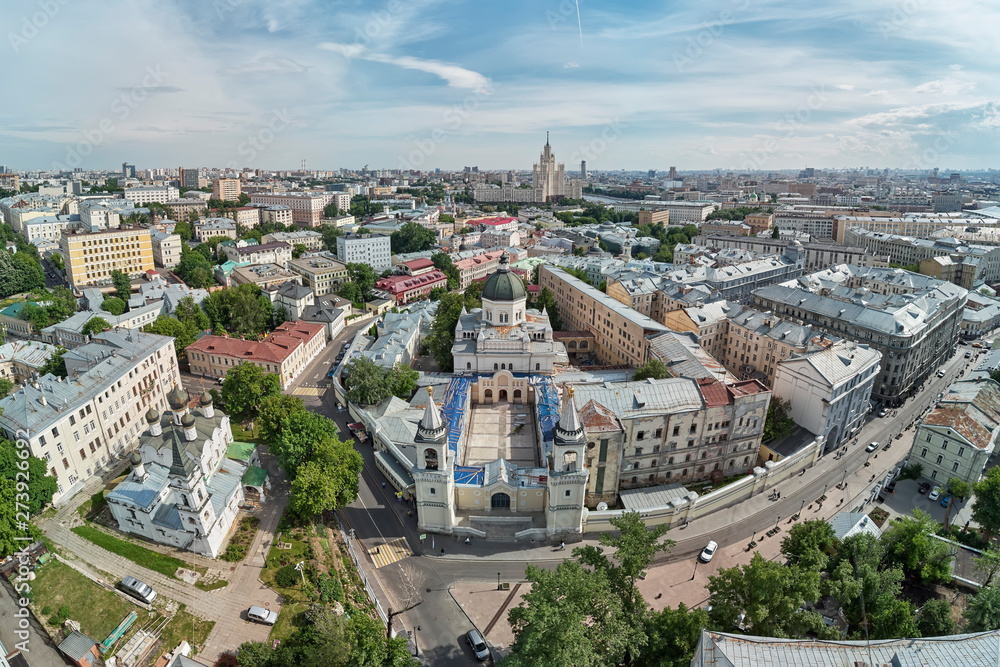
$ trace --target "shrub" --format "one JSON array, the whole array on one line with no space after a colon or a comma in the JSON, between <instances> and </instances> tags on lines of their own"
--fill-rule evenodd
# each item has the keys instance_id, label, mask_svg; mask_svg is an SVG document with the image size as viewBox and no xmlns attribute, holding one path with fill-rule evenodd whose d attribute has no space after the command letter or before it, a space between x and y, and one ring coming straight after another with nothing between
<instances>
[{"instance_id":1,"label":"shrub","mask_svg":"<svg viewBox=\"0 0 1000 667\"><path fill-rule=\"evenodd\" d=\"M320 595L320 600L325 603L329 603L336 601L343 603L344 599L343 587L339 579L335 576L321 576L318 583L318 587Z\"/></svg>"},{"instance_id":2,"label":"shrub","mask_svg":"<svg viewBox=\"0 0 1000 667\"><path fill-rule=\"evenodd\" d=\"M245 558L247 554L247 547L241 544L230 544L220 557L222 561L233 562L239 561Z\"/></svg>"},{"instance_id":3,"label":"shrub","mask_svg":"<svg viewBox=\"0 0 1000 667\"><path fill-rule=\"evenodd\" d=\"M283 566L276 572L275 581L278 587L285 588L291 588L299 583L299 573L295 570L293 565L289 564Z\"/></svg>"}]
</instances>

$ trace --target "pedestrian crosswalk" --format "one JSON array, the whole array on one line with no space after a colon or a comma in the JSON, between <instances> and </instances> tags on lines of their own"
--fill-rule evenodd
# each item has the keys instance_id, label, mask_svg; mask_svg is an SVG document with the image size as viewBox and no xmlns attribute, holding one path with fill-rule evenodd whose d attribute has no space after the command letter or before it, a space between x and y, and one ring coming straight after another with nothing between
<instances>
[{"instance_id":1,"label":"pedestrian crosswalk","mask_svg":"<svg viewBox=\"0 0 1000 667\"><path fill-rule=\"evenodd\" d=\"M315 387L301 386L293 389L291 393L297 396L322 396L327 388L325 387Z\"/></svg>"},{"instance_id":2,"label":"pedestrian crosswalk","mask_svg":"<svg viewBox=\"0 0 1000 667\"><path fill-rule=\"evenodd\" d=\"M369 549L368 552L376 568L380 568L403 559L413 554L412 553L405 538L401 537L390 541L385 544Z\"/></svg>"}]
</instances>

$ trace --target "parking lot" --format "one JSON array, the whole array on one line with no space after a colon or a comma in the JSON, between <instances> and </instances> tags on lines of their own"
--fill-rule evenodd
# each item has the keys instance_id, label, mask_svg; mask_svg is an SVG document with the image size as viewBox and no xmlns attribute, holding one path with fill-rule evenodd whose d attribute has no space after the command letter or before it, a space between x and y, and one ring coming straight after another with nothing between
<instances>
[{"instance_id":1,"label":"parking lot","mask_svg":"<svg viewBox=\"0 0 1000 667\"><path fill-rule=\"evenodd\" d=\"M920 494L918 490L919 486L924 480L919 481L909 480L899 480L896 484L894 491L891 495L882 494L886 501L875 505L883 507L893 519L898 516L911 516L915 508L921 509L931 515L937 522L943 522L947 509L941 506L941 499L934 501L928 499L929 494ZM964 525L966 521L971 519L972 498L967 498L963 504L953 497L950 502L954 503L949 520L951 525Z\"/></svg>"}]
</instances>

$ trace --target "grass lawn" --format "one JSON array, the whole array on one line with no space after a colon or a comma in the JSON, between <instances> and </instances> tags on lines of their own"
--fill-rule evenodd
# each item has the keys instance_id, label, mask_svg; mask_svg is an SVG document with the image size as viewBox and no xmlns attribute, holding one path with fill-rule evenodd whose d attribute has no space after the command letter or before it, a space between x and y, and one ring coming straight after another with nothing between
<instances>
[{"instance_id":1,"label":"grass lawn","mask_svg":"<svg viewBox=\"0 0 1000 667\"><path fill-rule=\"evenodd\" d=\"M110 535L91 526L80 526L72 529L73 532L96 545L126 558L141 566L173 578L178 568L197 569L177 558L160 553Z\"/></svg>"},{"instance_id":2,"label":"grass lawn","mask_svg":"<svg viewBox=\"0 0 1000 667\"><path fill-rule=\"evenodd\" d=\"M228 585L228 581L220 579L213 582L207 583L203 583L200 578L194 585L199 589L205 591L210 591L223 588Z\"/></svg>"},{"instance_id":3,"label":"grass lawn","mask_svg":"<svg viewBox=\"0 0 1000 667\"><path fill-rule=\"evenodd\" d=\"M263 441L258 437L254 437L253 433L249 430L244 430L242 426L234 421L231 425L231 428L234 440L238 441L255 443L258 444L263 444Z\"/></svg>"},{"instance_id":4,"label":"grass lawn","mask_svg":"<svg viewBox=\"0 0 1000 667\"><path fill-rule=\"evenodd\" d=\"M45 620L63 606L67 609L70 618L80 623L82 632L100 643L107 637L130 612L135 611L139 617L125 637L127 638L151 620L159 616L156 612L148 612L96 584L60 561L52 560L38 570L38 576L32 584L36 612ZM162 650L171 650L182 640L186 640L198 649L203 646L215 622L197 618L185 611L182 604L174 617L166 626L161 636L163 640ZM41 613L43 609L49 609L49 616ZM124 642L120 641L115 647L120 647Z\"/></svg>"},{"instance_id":5,"label":"grass lawn","mask_svg":"<svg viewBox=\"0 0 1000 667\"><path fill-rule=\"evenodd\" d=\"M272 546L266 559L266 566L261 572L260 579L284 597L284 602L277 622L271 631L270 638L284 641L295 633L305 623L301 613L308 609L311 601L303 591L300 583L290 588L279 587L275 581L276 571L282 567L281 561L288 563L296 563L302 560L307 560L308 541L293 539L288 530L281 535L280 542L291 543L292 549L278 549L276 544Z\"/></svg>"}]
</instances>

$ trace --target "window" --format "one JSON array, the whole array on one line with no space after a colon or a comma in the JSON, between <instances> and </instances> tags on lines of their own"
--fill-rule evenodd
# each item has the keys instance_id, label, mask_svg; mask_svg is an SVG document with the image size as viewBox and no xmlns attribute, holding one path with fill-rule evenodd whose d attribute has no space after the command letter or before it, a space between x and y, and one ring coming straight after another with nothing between
<instances>
[{"instance_id":1,"label":"window","mask_svg":"<svg viewBox=\"0 0 1000 667\"><path fill-rule=\"evenodd\" d=\"M926 457L928 450L927 448L922 448L921 454L921 458L926 458Z\"/></svg>"},{"instance_id":2,"label":"window","mask_svg":"<svg viewBox=\"0 0 1000 667\"><path fill-rule=\"evenodd\" d=\"M957 472L959 467L959 464L956 460L956 462L954 462L952 468L952 472Z\"/></svg>"},{"instance_id":3,"label":"window","mask_svg":"<svg viewBox=\"0 0 1000 667\"><path fill-rule=\"evenodd\" d=\"M931 475L931 479L934 480L936 479L937 471L932 471Z\"/></svg>"},{"instance_id":4,"label":"window","mask_svg":"<svg viewBox=\"0 0 1000 667\"><path fill-rule=\"evenodd\" d=\"M960 456L964 456L965 447L960 447L958 454Z\"/></svg>"},{"instance_id":5,"label":"window","mask_svg":"<svg viewBox=\"0 0 1000 667\"><path fill-rule=\"evenodd\" d=\"M697 429L697 425L695 424L691 424L689 431L690 434L692 434L696 433Z\"/></svg>"},{"instance_id":6,"label":"window","mask_svg":"<svg viewBox=\"0 0 1000 667\"><path fill-rule=\"evenodd\" d=\"M436 488L434 487L430 487L429 490L429 494L432 495L436 495Z\"/></svg>"},{"instance_id":7,"label":"window","mask_svg":"<svg viewBox=\"0 0 1000 667\"><path fill-rule=\"evenodd\" d=\"M693 447L694 445L694 441L693 439L689 439L687 442L687 446L689 447Z\"/></svg>"},{"instance_id":8,"label":"window","mask_svg":"<svg viewBox=\"0 0 1000 667\"><path fill-rule=\"evenodd\" d=\"M937 464L941 464L943 459L943 455L938 455L937 458L936 462Z\"/></svg>"},{"instance_id":9,"label":"window","mask_svg":"<svg viewBox=\"0 0 1000 667\"><path fill-rule=\"evenodd\" d=\"M41 446L45 446L46 444L46 440L44 435L40 436L39 437L39 443Z\"/></svg>"},{"instance_id":10,"label":"window","mask_svg":"<svg viewBox=\"0 0 1000 667\"><path fill-rule=\"evenodd\" d=\"M62 444L57 443L57 449L60 454L64 454L64 450Z\"/></svg>"},{"instance_id":11,"label":"window","mask_svg":"<svg viewBox=\"0 0 1000 667\"><path fill-rule=\"evenodd\" d=\"M638 431L637 436L637 440L643 440L645 436L645 431Z\"/></svg>"},{"instance_id":12,"label":"window","mask_svg":"<svg viewBox=\"0 0 1000 667\"><path fill-rule=\"evenodd\" d=\"M672 435L674 436L678 436L679 434L679 425L675 425L673 428Z\"/></svg>"},{"instance_id":13,"label":"window","mask_svg":"<svg viewBox=\"0 0 1000 667\"><path fill-rule=\"evenodd\" d=\"M931 441L931 435L928 433L926 436L926 441L929 442Z\"/></svg>"},{"instance_id":14,"label":"window","mask_svg":"<svg viewBox=\"0 0 1000 667\"><path fill-rule=\"evenodd\" d=\"M572 490L568 489L566 489L564 493L564 497L568 498L572 497Z\"/></svg>"},{"instance_id":15,"label":"window","mask_svg":"<svg viewBox=\"0 0 1000 667\"><path fill-rule=\"evenodd\" d=\"M641 447L636 447L635 450L635 455L637 456L641 456L643 452L643 448Z\"/></svg>"},{"instance_id":16,"label":"window","mask_svg":"<svg viewBox=\"0 0 1000 667\"><path fill-rule=\"evenodd\" d=\"M51 433L54 438L58 438L59 434L57 427L54 427L51 429Z\"/></svg>"}]
</instances>

